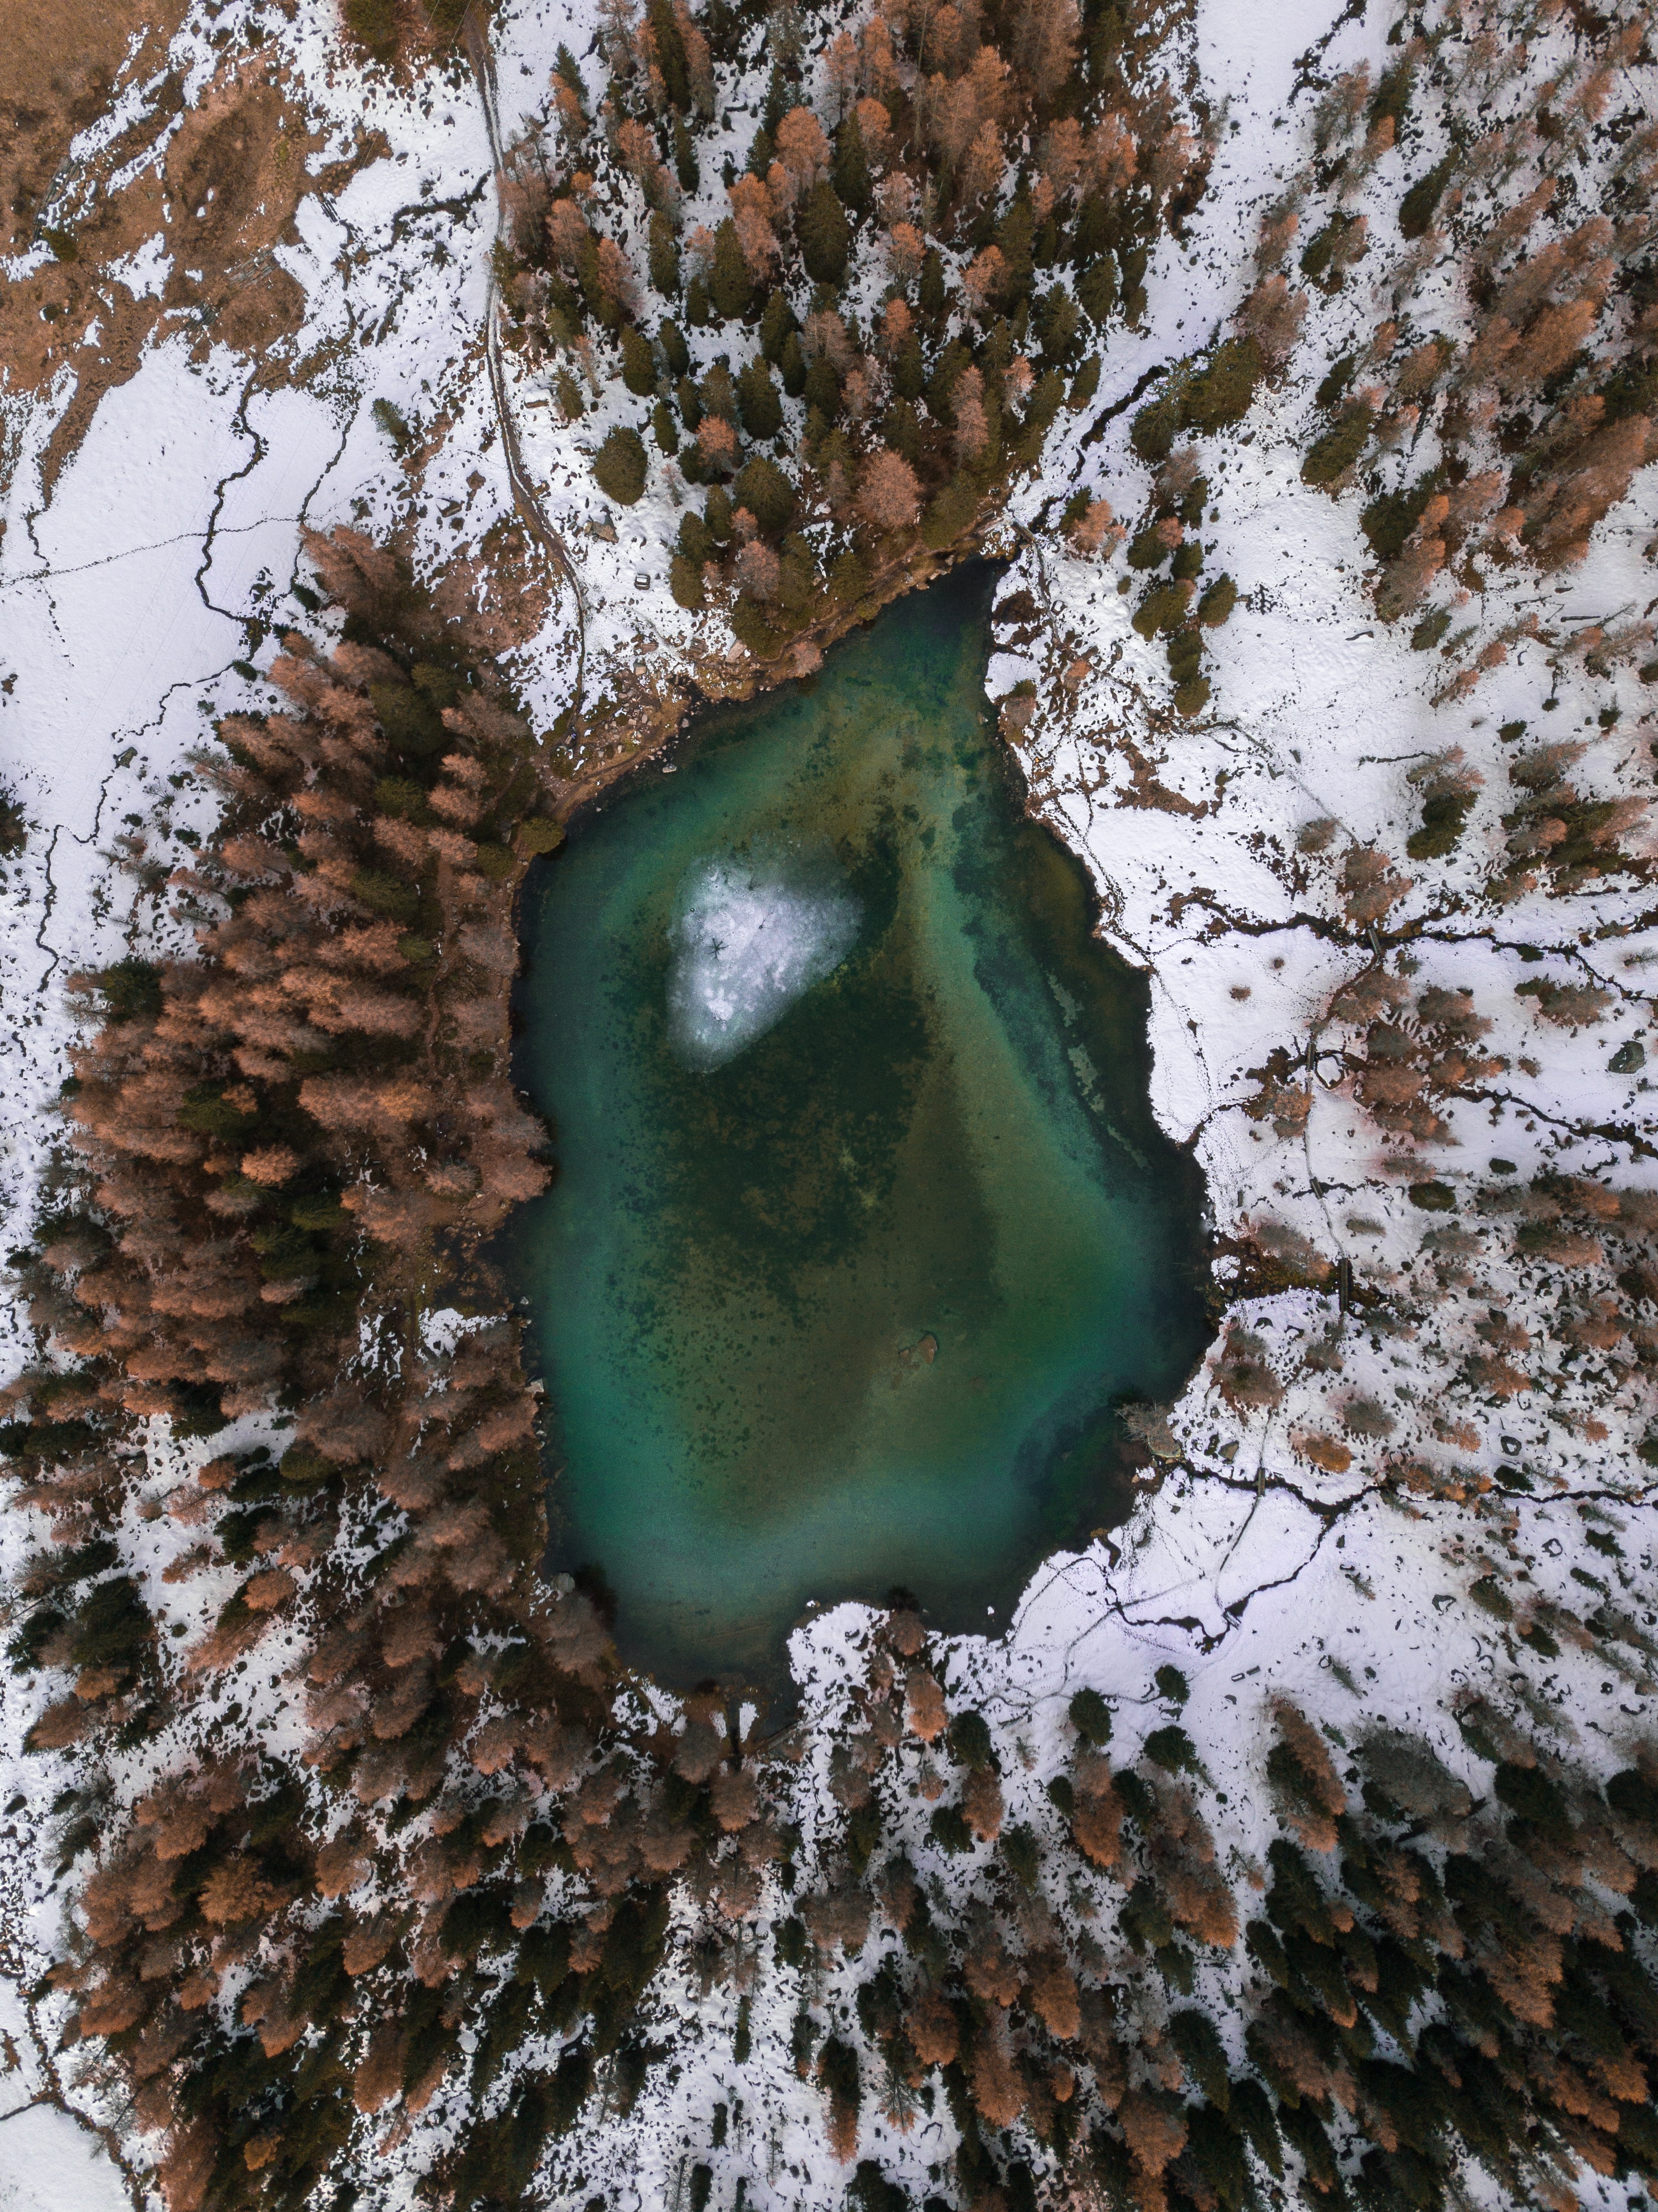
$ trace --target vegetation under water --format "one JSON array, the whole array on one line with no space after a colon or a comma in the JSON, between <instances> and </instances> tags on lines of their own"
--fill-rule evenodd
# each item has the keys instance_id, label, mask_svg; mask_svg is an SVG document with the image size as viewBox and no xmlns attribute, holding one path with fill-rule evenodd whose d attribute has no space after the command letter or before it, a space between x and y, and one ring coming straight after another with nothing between
<instances>
[{"instance_id":1,"label":"vegetation under water","mask_svg":"<svg viewBox=\"0 0 1658 2212\"><path fill-rule=\"evenodd\" d=\"M597 1565L615 1593L623 1650L673 1679L775 1669L784 1632L805 1605L908 1586L959 1627L992 1623L1044 1552L1125 1510L1115 1402L1177 1389L1204 1340L1196 1275L1199 1179L1150 1114L1145 988L1094 937L1083 871L1023 811L983 703L992 571L983 564L902 604L834 656L818 683L709 717L678 762L583 822L530 896L520 1077L557 1133L558 1187L514 1229L516 1273L531 1300L554 1414L560 1547L568 1563Z\"/></svg>"}]
</instances>

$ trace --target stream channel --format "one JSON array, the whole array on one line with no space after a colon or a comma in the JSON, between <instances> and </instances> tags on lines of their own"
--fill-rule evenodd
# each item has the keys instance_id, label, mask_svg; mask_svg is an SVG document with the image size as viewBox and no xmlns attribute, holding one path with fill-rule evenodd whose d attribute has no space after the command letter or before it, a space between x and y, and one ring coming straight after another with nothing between
<instances>
[{"instance_id":1,"label":"stream channel","mask_svg":"<svg viewBox=\"0 0 1658 2212\"><path fill-rule=\"evenodd\" d=\"M566 848L532 870L523 905L516 1075L555 1133L555 1184L516 1219L506 1257L547 1395L554 1567L584 1571L609 1588L622 1656L679 1689L707 1679L786 1687L786 1635L806 1607L910 1590L939 1626L998 1632L1041 1558L1127 1516L1131 1458L1116 1408L1177 1393L1205 1345L1200 1174L1156 1124L1148 1100L1147 984L1092 934L1097 910L1083 866L1030 819L982 691L996 570L981 562L899 602L831 653L817 678L700 716L669 764L653 763L573 823Z\"/></svg>"}]
</instances>

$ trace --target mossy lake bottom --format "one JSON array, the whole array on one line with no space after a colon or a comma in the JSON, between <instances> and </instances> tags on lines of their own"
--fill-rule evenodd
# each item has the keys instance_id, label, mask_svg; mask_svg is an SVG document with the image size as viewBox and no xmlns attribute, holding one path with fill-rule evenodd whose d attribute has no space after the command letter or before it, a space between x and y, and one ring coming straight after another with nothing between
<instances>
[{"instance_id":1,"label":"mossy lake bottom","mask_svg":"<svg viewBox=\"0 0 1658 2212\"><path fill-rule=\"evenodd\" d=\"M1150 1112L1146 985L1092 935L1094 906L1082 866L1027 817L982 694L995 571L981 562L899 603L831 654L817 680L701 716L671 767L653 766L574 823L566 848L533 870L524 906L518 1076L555 1133L556 1182L516 1224L507 1256L548 1395L555 1567L596 1570L614 1596L623 1656L682 1688L707 1677L780 1685L787 1632L806 1607L910 1589L941 1626L997 1632L1043 1554L1124 1517L1128 1500L1117 1407L1177 1391L1202 1349L1200 1176Z\"/></svg>"}]
</instances>

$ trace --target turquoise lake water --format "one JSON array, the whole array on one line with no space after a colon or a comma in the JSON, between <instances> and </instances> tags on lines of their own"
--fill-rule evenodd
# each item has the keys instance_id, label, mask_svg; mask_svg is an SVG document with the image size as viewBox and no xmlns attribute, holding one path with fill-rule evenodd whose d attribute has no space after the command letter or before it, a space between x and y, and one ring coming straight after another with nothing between
<instances>
[{"instance_id":1,"label":"turquoise lake water","mask_svg":"<svg viewBox=\"0 0 1658 2212\"><path fill-rule=\"evenodd\" d=\"M1092 902L1081 866L1026 817L982 694L994 571L981 563L901 602L831 653L817 681L701 717L667 773L653 766L574 824L566 848L533 870L525 901L517 1075L555 1132L556 1183L517 1222L507 1255L549 1398L556 1566L597 1570L613 1595L622 1654L681 1687L709 1676L777 1682L788 1629L807 1605L911 1589L943 1626L999 1629L1040 1558L1127 1510L1120 1402L1176 1392L1203 1347L1199 1175L1150 1114L1145 983L1091 936Z\"/></svg>"}]
</instances>

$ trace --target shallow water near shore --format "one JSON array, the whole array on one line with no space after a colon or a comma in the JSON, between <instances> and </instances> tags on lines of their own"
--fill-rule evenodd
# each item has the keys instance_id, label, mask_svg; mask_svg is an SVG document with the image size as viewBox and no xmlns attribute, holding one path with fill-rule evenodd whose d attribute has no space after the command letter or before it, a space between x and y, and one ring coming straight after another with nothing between
<instances>
[{"instance_id":1,"label":"shallow water near shore","mask_svg":"<svg viewBox=\"0 0 1658 2212\"><path fill-rule=\"evenodd\" d=\"M548 1395L555 1567L596 1569L614 1596L622 1656L678 1687L712 1675L780 1686L787 1631L806 1607L909 1589L941 1626L997 1632L1042 1556L1126 1515L1128 1467L1114 1406L1175 1392L1202 1349L1200 1177L1159 1129L1147 1103L1146 984L1091 936L1092 902L1081 866L1026 817L981 690L995 571L979 563L896 605L832 653L817 681L701 717L668 774L654 766L574 824L566 848L533 870L524 907L517 1077L555 1131L556 1184L518 1218L506 1253Z\"/></svg>"}]
</instances>

